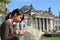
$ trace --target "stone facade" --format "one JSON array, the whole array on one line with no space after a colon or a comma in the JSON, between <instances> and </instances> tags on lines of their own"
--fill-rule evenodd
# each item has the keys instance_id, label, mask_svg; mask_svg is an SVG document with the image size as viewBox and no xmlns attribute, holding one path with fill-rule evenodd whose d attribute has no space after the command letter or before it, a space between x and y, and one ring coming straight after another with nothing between
<instances>
[{"instance_id":1,"label":"stone facade","mask_svg":"<svg viewBox=\"0 0 60 40\"><path fill-rule=\"evenodd\" d=\"M47 34L52 34L59 33L60 31L60 18L53 15L50 7L49 6L48 11L36 10L34 9L32 5L28 6L25 6L20 9L24 12L24 21L20 24L19 25L21 26L19 26L21 29L25 29L30 26L33 27L42 32L45 32ZM30 40L30 37L32 37L30 33L29 32L25 32L27 33L20 38L22 40ZM18 28L18 26L16 27ZM20 30L19 28L18 30ZM17 25L18 25L18 24L17 23ZM32 30L31 29L31 31L32 31Z\"/></svg>"},{"instance_id":2,"label":"stone facade","mask_svg":"<svg viewBox=\"0 0 60 40\"><path fill-rule=\"evenodd\" d=\"M21 8L21 9L25 14L24 15L25 17L24 17L24 21L22 22L22 26L23 28L29 26L33 25L34 28L38 29L38 30L40 30L40 31L44 31L44 32L57 32L60 31L60 18L53 15L50 7L48 8L48 11L42 11L42 10L35 10L31 4L30 6L25 6ZM25 10L26 9L26 10ZM24 10L25 10L25 11Z\"/></svg>"}]
</instances>

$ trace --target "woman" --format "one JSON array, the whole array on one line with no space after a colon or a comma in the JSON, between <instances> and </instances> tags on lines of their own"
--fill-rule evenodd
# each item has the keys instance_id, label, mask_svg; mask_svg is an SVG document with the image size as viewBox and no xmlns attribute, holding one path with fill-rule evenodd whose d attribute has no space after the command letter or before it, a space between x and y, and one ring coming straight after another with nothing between
<instances>
[{"instance_id":1,"label":"woman","mask_svg":"<svg viewBox=\"0 0 60 40\"><path fill-rule=\"evenodd\" d=\"M18 37L23 35L24 34L24 30L22 30L18 33L16 33L16 30L14 26L13 27L13 22L19 23L17 22L22 22L23 18L24 20L24 15L22 11L18 9L14 9L16 10L12 10L14 11L6 17L4 22L2 22L1 29L1 40L19 40Z\"/></svg>"}]
</instances>

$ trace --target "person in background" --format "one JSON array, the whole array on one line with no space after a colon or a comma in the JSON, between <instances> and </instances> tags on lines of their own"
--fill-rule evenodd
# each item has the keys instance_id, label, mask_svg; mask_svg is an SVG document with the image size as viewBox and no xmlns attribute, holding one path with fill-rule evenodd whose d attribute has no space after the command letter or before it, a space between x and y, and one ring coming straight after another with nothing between
<instances>
[{"instance_id":1,"label":"person in background","mask_svg":"<svg viewBox=\"0 0 60 40\"><path fill-rule=\"evenodd\" d=\"M23 35L24 34L24 30L21 29L20 32L16 33L16 30L14 26L13 27L13 22L20 23L24 20L24 16L23 12L19 9L16 9L11 12L13 13L8 14L6 17L4 22L2 22L1 27L1 40L19 40L19 37Z\"/></svg>"}]
</instances>

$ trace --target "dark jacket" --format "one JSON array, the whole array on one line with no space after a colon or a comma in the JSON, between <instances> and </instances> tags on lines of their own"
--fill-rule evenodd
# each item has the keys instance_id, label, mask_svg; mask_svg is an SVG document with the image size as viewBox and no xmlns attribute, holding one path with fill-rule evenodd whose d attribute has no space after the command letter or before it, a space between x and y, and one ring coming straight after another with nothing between
<instances>
[{"instance_id":1,"label":"dark jacket","mask_svg":"<svg viewBox=\"0 0 60 40\"><path fill-rule=\"evenodd\" d=\"M3 22L1 26L1 40L19 40L17 36L15 27L13 27L13 24L12 24L7 20Z\"/></svg>"}]
</instances>

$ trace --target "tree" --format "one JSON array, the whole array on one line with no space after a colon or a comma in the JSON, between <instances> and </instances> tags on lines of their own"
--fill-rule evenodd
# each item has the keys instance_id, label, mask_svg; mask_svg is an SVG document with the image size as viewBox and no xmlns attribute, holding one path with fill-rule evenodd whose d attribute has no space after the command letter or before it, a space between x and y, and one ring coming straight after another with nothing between
<instances>
[{"instance_id":1,"label":"tree","mask_svg":"<svg viewBox=\"0 0 60 40\"><path fill-rule=\"evenodd\" d=\"M10 0L0 0L0 13L8 13L7 8L7 4L10 3Z\"/></svg>"},{"instance_id":2,"label":"tree","mask_svg":"<svg viewBox=\"0 0 60 40\"><path fill-rule=\"evenodd\" d=\"M7 4L11 1L9 0L0 0L1 3L3 3Z\"/></svg>"}]
</instances>

